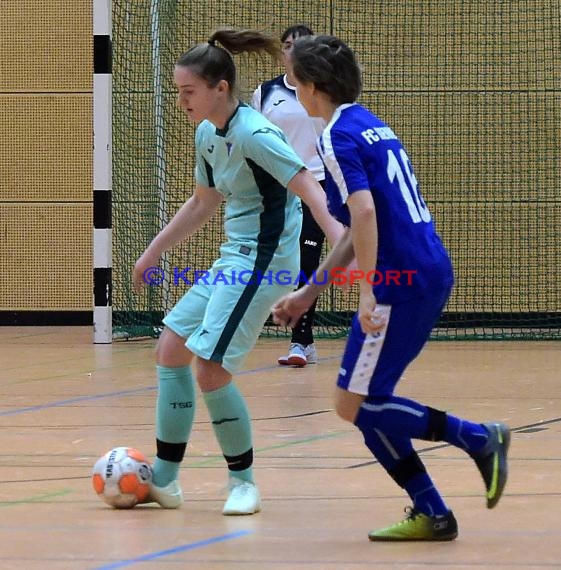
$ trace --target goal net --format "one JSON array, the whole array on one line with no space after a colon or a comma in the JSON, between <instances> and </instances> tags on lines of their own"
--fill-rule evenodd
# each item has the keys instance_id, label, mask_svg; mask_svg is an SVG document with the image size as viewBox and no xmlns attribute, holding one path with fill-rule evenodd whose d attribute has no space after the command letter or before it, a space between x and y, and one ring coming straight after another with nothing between
<instances>
[{"instance_id":1,"label":"goal net","mask_svg":"<svg viewBox=\"0 0 561 570\"><path fill-rule=\"evenodd\" d=\"M217 256L224 232L219 214L199 233L162 259L163 281L136 296L131 288L131 272L137 257L193 191L194 128L177 108L172 76L175 58L194 44L205 41L214 28L225 25L266 30L279 36L286 27L302 21L318 33L337 34L357 52L365 76L361 101L394 128L409 151L424 196L455 265L457 285L433 338L561 339L561 296L558 280L561 261L561 186L558 175L561 158L561 3L544 0L511 1L417 0L413 1L325 0L259 2L226 0L113 0L113 315L114 339L159 334L162 317L186 290L187 284L174 278L172 267L207 269ZM319 298L316 336L345 336L358 299L356 289L346 295L334 287ZM240 76L242 98L247 98L259 83L283 72L269 61L235 56ZM285 336L287 331L268 322L262 334Z\"/></svg>"}]
</instances>

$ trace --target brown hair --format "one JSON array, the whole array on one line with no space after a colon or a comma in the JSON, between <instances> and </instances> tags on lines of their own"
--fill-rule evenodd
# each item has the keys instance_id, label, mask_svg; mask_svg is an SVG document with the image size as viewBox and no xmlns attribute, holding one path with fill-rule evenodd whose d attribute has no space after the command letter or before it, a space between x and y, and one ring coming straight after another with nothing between
<instances>
[{"instance_id":1,"label":"brown hair","mask_svg":"<svg viewBox=\"0 0 561 570\"><path fill-rule=\"evenodd\" d=\"M290 37L296 38L304 36L313 35L314 33L311 28L304 24L296 24L286 29L281 36L281 42L285 42Z\"/></svg>"},{"instance_id":2,"label":"brown hair","mask_svg":"<svg viewBox=\"0 0 561 570\"><path fill-rule=\"evenodd\" d=\"M313 83L316 89L329 95L332 102L338 105L345 103L352 103L359 97L362 87L361 71L354 53L343 41L334 36L321 35L319 36L301 36L295 42L291 57L293 66L293 72L297 80L303 83Z\"/></svg>"},{"instance_id":3,"label":"brown hair","mask_svg":"<svg viewBox=\"0 0 561 570\"><path fill-rule=\"evenodd\" d=\"M280 55L280 48L278 40L260 31L230 28L221 28L214 31L206 42L195 46L180 56L176 62L176 66L188 67L211 87L215 86L222 80L227 81L232 92L236 89L236 68L232 56L241 53L268 53L273 59L278 60Z\"/></svg>"}]
</instances>

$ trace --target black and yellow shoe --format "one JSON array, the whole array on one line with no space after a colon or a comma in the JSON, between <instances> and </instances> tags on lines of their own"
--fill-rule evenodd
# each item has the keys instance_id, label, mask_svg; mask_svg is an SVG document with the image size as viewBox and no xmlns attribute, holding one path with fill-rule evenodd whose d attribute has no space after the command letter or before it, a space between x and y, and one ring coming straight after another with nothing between
<instances>
[{"instance_id":1,"label":"black and yellow shoe","mask_svg":"<svg viewBox=\"0 0 561 570\"><path fill-rule=\"evenodd\" d=\"M507 481L508 471L507 458L507 454L510 442L510 429L504 423L495 422L482 424L489 431L489 439L482 449L475 453L471 454L482 476L486 486L487 508L491 509L495 507L500 499Z\"/></svg>"},{"instance_id":2,"label":"black and yellow shoe","mask_svg":"<svg viewBox=\"0 0 561 570\"><path fill-rule=\"evenodd\" d=\"M439 517L431 517L422 513L414 508L408 507L404 510L407 514L405 519L391 526L375 531L370 532L368 536L370 541L447 541L454 540L458 535L458 529L457 522L451 510L446 515Z\"/></svg>"}]
</instances>

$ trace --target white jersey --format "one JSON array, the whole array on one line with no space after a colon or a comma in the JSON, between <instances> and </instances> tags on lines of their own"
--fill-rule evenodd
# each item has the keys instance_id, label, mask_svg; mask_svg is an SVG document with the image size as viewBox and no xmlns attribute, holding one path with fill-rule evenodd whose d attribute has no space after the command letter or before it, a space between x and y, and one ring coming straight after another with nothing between
<instances>
[{"instance_id":1,"label":"white jersey","mask_svg":"<svg viewBox=\"0 0 561 570\"><path fill-rule=\"evenodd\" d=\"M316 142L325 126L325 121L318 117L310 117L304 108L296 98L296 89L287 82L286 75L281 75L271 80L263 83L253 93L251 106L262 113L270 121L282 129L291 145L318 181L322 181L325 177L323 164L316 150Z\"/></svg>"}]
</instances>

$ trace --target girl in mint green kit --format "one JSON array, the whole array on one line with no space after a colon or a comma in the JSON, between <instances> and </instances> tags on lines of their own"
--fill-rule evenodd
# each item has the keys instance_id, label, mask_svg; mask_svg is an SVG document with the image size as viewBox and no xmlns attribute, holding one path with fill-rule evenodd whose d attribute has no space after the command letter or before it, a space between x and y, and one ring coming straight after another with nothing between
<instances>
[{"instance_id":1,"label":"girl in mint green kit","mask_svg":"<svg viewBox=\"0 0 561 570\"><path fill-rule=\"evenodd\" d=\"M258 32L247 30L220 29L214 32L206 43L195 46L178 59L174 74L179 106L198 126L196 134L196 186L192 195L169 223L154 239L135 265L134 279L137 290L142 286L144 272L158 264L163 253L197 231L208 221L224 200L226 242L221 246L220 257L210 270L211 278L195 283L164 319L165 328L159 340L157 350L158 395L156 409L156 439L157 455L153 465L154 476L149 499L165 508L178 508L184 498L178 479L179 466L184 456L195 414L195 392L192 369L202 392L216 436L228 466L230 494L223 508L224 515L246 515L258 512L261 507L260 495L253 477L253 447L250 417L245 401L232 379L256 341L272 306L294 287L274 280L244 279L213 280L212 274L238 275L243 271L265 276L288 270L296 277L299 269L299 237L301 226L301 197L325 232L334 236L340 228L327 210L324 192L288 143L282 131L256 111L240 102L235 93L235 66L231 54L263 50L278 58L279 47L275 40Z\"/></svg>"}]
</instances>

